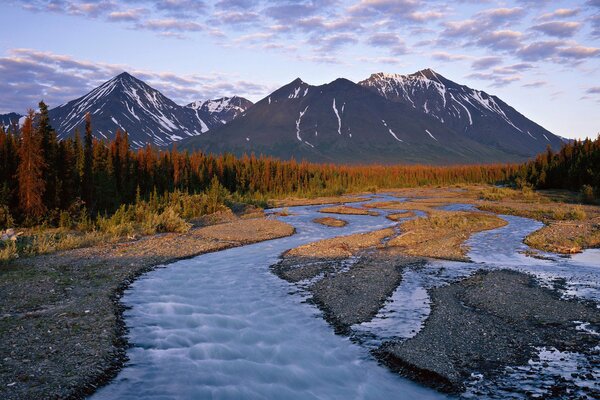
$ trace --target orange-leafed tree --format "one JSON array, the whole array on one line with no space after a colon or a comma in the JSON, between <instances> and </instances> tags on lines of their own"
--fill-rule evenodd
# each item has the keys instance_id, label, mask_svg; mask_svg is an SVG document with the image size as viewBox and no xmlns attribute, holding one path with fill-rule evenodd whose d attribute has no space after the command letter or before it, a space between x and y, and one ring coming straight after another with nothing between
<instances>
[{"instance_id":1,"label":"orange-leafed tree","mask_svg":"<svg viewBox=\"0 0 600 400\"><path fill-rule=\"evenodd\" d=\"M43 173L45 166L42 149L42 137L33 129L34 111L30 110L21 129L21 143L19 149L19 165L17 170L17 174L19 190L19 204L24 214L28 217L33 219L37 219L43 215L46 209L43 200L43 196L45 188L45 183L43 179Z\"/></svg>"}]
</instances>

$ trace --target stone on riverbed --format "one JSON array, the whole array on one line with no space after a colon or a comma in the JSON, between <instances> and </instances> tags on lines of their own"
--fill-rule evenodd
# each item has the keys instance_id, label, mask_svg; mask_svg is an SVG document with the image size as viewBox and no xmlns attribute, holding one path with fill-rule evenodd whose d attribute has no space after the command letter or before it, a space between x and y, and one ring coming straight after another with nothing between
<instances>
[{"instance_id":1,"label":"stone on riverbed","mask_svg":"<svg viewBox=\"0 0 600 400\"><path fill-rule=\"evenodd\" d=\"M551 347L564 351L588 354L598 343L598 338L576 328L576 321L587 321L593 326L600 324L600 310L590 305L573 300L562 300L556 292L539 286L530 275L512 271L501 270L489 272L480 272L469 278L431 291L432 311L423 328L416 336L401 343L386 343L375 353L381 360L400 373L425 384L449 392L461 392L473 374L481 374L488 380L508 366L526 365L538 352L536 348Z\"/></svg>"}]
</instances>

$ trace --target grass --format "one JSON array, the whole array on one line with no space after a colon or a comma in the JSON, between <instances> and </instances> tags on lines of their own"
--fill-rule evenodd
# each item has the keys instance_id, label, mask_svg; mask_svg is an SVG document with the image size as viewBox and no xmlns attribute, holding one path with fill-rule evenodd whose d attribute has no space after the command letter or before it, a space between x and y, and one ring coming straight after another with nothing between
<instances>
[{"instance_id":1,"label":"grass","mask_svg":"<svg viewBox=\"0 0 600 400\"><path fill-rule=\"evenodd\" d=\"M487 188L483 188L479 193L479 199L490 201L500 201L508 199L513 200L522 200L530 202L537 202L545 200L542 196L529 187L524 187L520 189L515 189L503 187L491 187Z\"/></svg>"},{"instance_id":2,"label":"grass","mask_svg":"<svg viewBox=\"0 0 600 400\"><path fill-rule=\"evenodd\" d=\"M426 217L422 217L404 222L401 226L403 233L388 242L388 246L396 249L407 255L463 261L467 261L466 254L468 249L462 244L473 233L496 228L506 225L505 221L493 215L478 212L446 211L434 210Z\"/></svg>"},{"instance_id":3,"label":"grass","mask_svg":"<svg viewBox=\"0 0 600 400\"><path fill-rule=\"evenodd\" d=\"M46 254L58 251L90 246L105 242L114 242L126 239L134 239L140 236L169 232L184 233L189 231L192 225L189 221L200 217L229 209L227 204L239 204L239 199L231 195L216 181L204 193L190 194L177 191L160 196L154 194L147 200L138 199L135 204L122 205L111 215L99 215L94 219L89 216L85 208L81 208L72 213L62 212L59 219L59 228L50 228L44 225L20 230L24 233L14 243L0 242L0 262L6 262L18 257Z\"/></svg>"},{"instance_id":4,"label":"grass","mask_svg":"<svg viewBox=\"0 0 600 400\"><path fill-rule=\"evenodd\" d=\"M412 211L408 211L406 212L396 213L387 215L387 218L393 221L398 221L402 219L411 218L415 216L415 213Z\"/></svg>"},{"instance_id":5,"label":"grass","mask_svg":"<svg viewBox=\"0 0 600 400\"><path fill-rule=\"evenodd\" d=\"M480 205L480 209L500 214L509 214L538 220L545 223L544 227L528 236L525 240L526 244L535 249L557 253L570 254L579 252L586 248L600 247L600 207L589 205L572 204L577 198L577 194L567 193L550 193L541 193L549 202L531 203L507 200L501 203L488 203Z\"/></svg>"}]
</instances>

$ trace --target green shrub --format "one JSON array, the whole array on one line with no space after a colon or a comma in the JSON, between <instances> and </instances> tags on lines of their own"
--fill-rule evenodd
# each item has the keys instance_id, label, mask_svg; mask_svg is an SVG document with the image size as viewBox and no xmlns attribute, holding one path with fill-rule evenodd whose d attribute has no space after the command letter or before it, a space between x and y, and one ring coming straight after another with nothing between
<instances>
[{"instance_id":1,"label":"green shrub","mask_svg":"<svg viewBox=\"0 0 600 400\"><path fill-rule=\"evenodd\" d=\"M155 224L155 228L157 232L176 232L183 233L188 231L192 226L180 217L180 216L173 208L169 207L162 213L156 218Z\"/></svg>"}]
</instances>

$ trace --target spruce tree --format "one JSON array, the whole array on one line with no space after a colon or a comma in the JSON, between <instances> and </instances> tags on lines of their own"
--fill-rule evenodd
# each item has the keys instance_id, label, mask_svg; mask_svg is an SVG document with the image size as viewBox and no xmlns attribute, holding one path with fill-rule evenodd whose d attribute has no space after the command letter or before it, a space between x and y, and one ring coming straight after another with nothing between
<instances>
[{"instance_id":1,"label":"spruce tree","mask_svg":"<svg viewBox=\"0 0 600 400\"><path fill-rule=\"evenodd\" d=\"M45 205L49 210L59 206L59 201L58 197L59 189L59 185L57 173L58 163L57 155L58 151L58 147L55 130L51 128L47 106L42 100L39 104L39 115L37 119L37 134L41 139L41 145L44 162L43 178L45 183L45 187L43 199Z\"/></svg>"},{"instance_id":2,"label":"spruce tree","mask_svg":"<svg viewBox=\"0 0 600 400\"><path fill-rule=\"evenodd\" d=\"M29 222L33 222L41 217L45 213L46 208L43 202L43 196L45 189L45 183L43 179L43 172L46 166L42 154L42 145L41 136L37 135L33 128L34 111L30 110L21 130L21 143L19 149L19 164L17 172L17 176L19 188L19 195L20 207Z\"/></svg>"},{"instance_id":3,"label":"spruce tree","mask_svg":"<svg viewBox=\"0 0 600 400\"><path fill-rule=\"evenodd\" d=\"M93 171L93 140L91 124L91 117L88 112L85 117L85 133L83 155L82 187L82 199L85 203L88 210L93 211L94 209L94 194Z\"/></svg>"}]
</instances>

